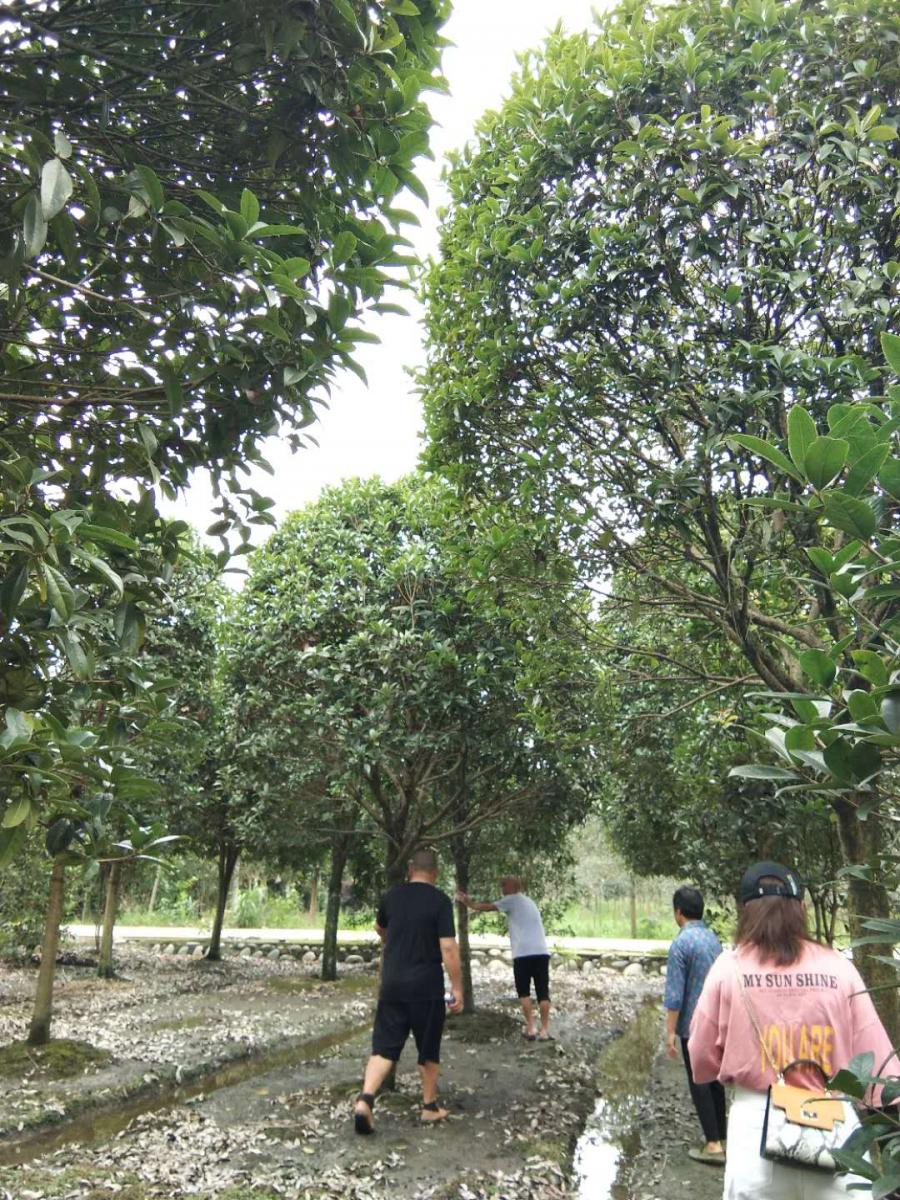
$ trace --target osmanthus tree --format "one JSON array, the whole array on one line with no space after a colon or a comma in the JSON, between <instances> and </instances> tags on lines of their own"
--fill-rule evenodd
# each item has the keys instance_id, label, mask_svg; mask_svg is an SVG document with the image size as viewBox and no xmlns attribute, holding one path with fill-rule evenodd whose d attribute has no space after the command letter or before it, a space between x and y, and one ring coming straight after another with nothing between
<instances>
[{"instance_id":1,"label":"osmanthus tree","mask_svg":"<svg viewBox=\"0 0 900 1200\"><path fill-rule=\"evenodd\" d=\"M387 884L402 881L409 855L418 844L449 844L465 854L463 835L530 801L552 806L563 793L587 792L591 764L589 731L592 672L583 663L543 697L545 706L564 689L568 741L535 716L542 701L523 692L523 662L534 649L509 597L502 608L483 604L448 545L454 528L445 494L414 477L395 485L353 482L325 492L317 503L291 516L252 561L252 570L231 629L234 687L253 760L246 769L283 797L305 790L313 800L302 820L309 837L330 831L382 840ZM580 714L580 739L574 736L575 714Z\"/></svg>"},{"instance_id":2,"label":"osmanthus tree","mask_svg":"<svg viewBox=\"0 0 900 1200\"><path fill-rule=\"evenodd\" d=\"M429 116L421 95L442 82L436 73L445 0L335 0L328 4L139 3L83 0L12 1L0 22L0 596L0 697L8 716L0 763L6 794L37 807L52 785L58 804L79 780L73 764L81 735L74 713L86 690L102 699L90 769L115 760L115 741L107 728L115 707L150 695L132 679L147 609L157 604L184 529L159 517L156 494L174 495L196 467L210 468L221 497L214 532L225 536L234 522L267 522L269 502L242 484L237 472L258 459L260 440L277 431L298 445L338 366L353 365L353 349L365 336L353 320L402 278L407 215L393 203L404 186L419 190L412 164L427 148Z\"/></svg>"},{"instance_id":3,"label":"osmanthus tree","mask_svg":"<svg viewBox=\"0 0 900 1200\"><path fill-rule=\"evenodd\" d=\"M652 9L631 4L600 17L596 35L551 38L543 54L530 57L502 110L483 119L477 141L457 158L448 178L452 202L442 231L441 256L427 283L430 354L424 385L433 464L458 483L517 505L521 520L540 515L571 544L586 582L622 569L665 590L673 613L704 618L731 642L765 689L803 691L802 653L822 649L823 598L805 584L816 525L798 514L745 504L763 488L757 458L729 435L784 437L789 408L801 407L820 425L831 404L861 402L881 393L878 333L886 327L898 275L896 214L899 14L887 0L825 0L808 4L686 2ZM879 857L879 823L860 821L853 803L834 807L846 864ZM885 881L874 877L863 890L850 881L851 920L890 911ZM899 1029L892 992L876 993L890 1028ZM861 960L869 984L880 981L875 955ZM684 580L685 564L705 580L702 588ZM777 466L763 463L764 480L780 482Z\"/></svg>"}]
</instances>

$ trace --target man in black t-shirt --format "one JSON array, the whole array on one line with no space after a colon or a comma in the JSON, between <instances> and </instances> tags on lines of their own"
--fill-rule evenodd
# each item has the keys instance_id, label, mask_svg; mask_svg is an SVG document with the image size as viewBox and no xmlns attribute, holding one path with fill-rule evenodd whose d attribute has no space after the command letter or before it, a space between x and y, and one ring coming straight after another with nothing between
<instances>
[{"instance_id":1,"label":"man in black t-shirt","mask_svg":"<svg viewBox=\"0 0 900 1200\"><path fill-rule=\"evenodd\" d=\"M411 1031L415 1039L423 1092L422 1121L433 1122L445 1119L449 1113L437 1102L440 1050L445 1011L460 1012L462 1005L461 967L450 898L434 886L438 875L437 857L432 850L417 850L409 863L409 881L392 889L381 898L375 926L384 944L380 990L373 1031L372 1052L365 1069L363 1089L355 1104L354 1123L357 1133L373 1133L372 1113L376 1094L398 1059ZM452 997L445 1010L444 989L444 967L450 979Z\"/></svg>"}]
</instances>

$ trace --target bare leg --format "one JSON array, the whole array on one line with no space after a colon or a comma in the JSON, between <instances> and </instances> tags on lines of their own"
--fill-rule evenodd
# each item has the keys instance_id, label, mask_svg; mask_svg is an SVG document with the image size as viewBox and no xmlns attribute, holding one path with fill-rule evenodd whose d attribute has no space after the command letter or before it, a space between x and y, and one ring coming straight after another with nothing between
<instances>
[{"instance_id":1,"label":"bare leg","mask_svg":"<svg viewBox=\"0 0 900 1200\"><path fill-rule=\"evenodd\" d=\"M538 1036L545 1039L549 1034L550 1008L550 1000L539 1001L540 1019L540 1031Z\"/></svg>"},{"instance_id":2,"label":"bare leg","mask_svg":"<svg viewBox=\"0 0 900 1200\"><path fill-rule=\"evenodd\" d=\"M423 1106L436 1103L439 1072L439 1063L430 1061L418 1065L422 1084L423 1104L421 1115L422 1120L431 1123L445 1119L449 1115L448 1110L440 1106L436 1109L428 1109Z\"/></svg>"},{"instance_id":3,"label":"bare leg","mask_svg":"<svg viewBox=\"0 0 900 1200\"><path fill-rule=\"evenodd\" d=\"M362 1090L363 1094L373 1096L377 1093L395 1064L393 1060L377 1055L372 1055L366 1065ZM361 1115L371 1127L372 1123L372 1108L368 1101L359 1098L356 1103L354 1112ZM371 1132L362 1128L359 1132Z\"/></svg>"},{"instance_id":4,"label":"bare leg","mask_svg":"<svg viewBox=\"0 0 900 1200\"><path fill-rule=\"evenodd\" d=\"M525 1022L525 1031L526 1036L533 1036L535 1032L534 1023L534 1016L532 1002L530 997L520 997L520 1001Z\"/></svg>"}]
</instances>

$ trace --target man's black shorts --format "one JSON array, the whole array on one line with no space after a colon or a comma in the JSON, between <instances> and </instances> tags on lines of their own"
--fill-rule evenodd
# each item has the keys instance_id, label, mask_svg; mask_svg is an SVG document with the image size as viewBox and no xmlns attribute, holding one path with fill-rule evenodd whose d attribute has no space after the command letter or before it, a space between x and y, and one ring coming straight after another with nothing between
<instances>
[{"instance_id":1,"label":"man's black shorts","mask_svg":"<svg viewBox=\"0 0 900 1200\"><path fill-rule=\"evenodd\" d=\"M397 1000L380 998L376 1010L373 1033L372 1053L397 1062L410 1032L412 1032L418 1052L418 1063L440 1062L440 1046L446 1011L444 997L419 1000Z\"/></svg>"},{"instance_id":2,"label":"man's black shorts","mask_svg":"<svg viewBox=\"0 0 900 1200\"><path fill-rule=\"evenodd\" d=\"M533 979L536 997L539 1002L549 1000L549 955L529 955L513 958L513 967L517 994L521 999L530 996L530 986Z\"/></svg>"}]
</instances>

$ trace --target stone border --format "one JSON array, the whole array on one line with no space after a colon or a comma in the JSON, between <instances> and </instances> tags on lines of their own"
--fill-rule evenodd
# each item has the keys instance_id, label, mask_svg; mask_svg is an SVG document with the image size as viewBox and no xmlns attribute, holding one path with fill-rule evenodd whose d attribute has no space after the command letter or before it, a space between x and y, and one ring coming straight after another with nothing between
<instances>
[{"instance_id":1,"label":"stone border","mask_svg":"<svg viewBox=\"0 0 900 1200\"><path fill-rule=\"evenodd\" d=\"M643 952L604 953L567 951L562 954L555 950L551 956L551 967L556 970L588 972L604 969L615 970L627 976L665 975L665 958L657 953ZM265 958L274 961L293 960L309 967L321 961L322 949L321 943L256 942L233 939L221 943L222 957ZM144 946L151 954L174 955L199 959L205 957L210 942L193 939L174 939L168 942L157 942L149 945L145 939L130 939L119 934L116 939L117 945ZM354 942L344 941L337 946L337 962L357 966L378 962L379 948L368 941ZM495 959L510 965L512 958L510 949L471 947L472 962L485 963Z\"/></svg>"}]
</instances>

